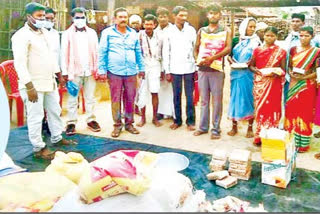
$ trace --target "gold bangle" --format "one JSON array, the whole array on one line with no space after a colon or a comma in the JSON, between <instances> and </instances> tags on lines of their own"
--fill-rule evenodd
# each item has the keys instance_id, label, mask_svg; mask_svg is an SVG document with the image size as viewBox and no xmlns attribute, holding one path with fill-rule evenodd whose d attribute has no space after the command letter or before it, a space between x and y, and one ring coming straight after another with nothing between
<instances>
[{"instance_id":1,"label":"gold bangle","mask_svg":"<svg viewBox=\"0 0 320 214\"><path fill-rule=\"evenodd\" d=\"M35 89L33 86L31 89L28 89L25 91L29 92L27 91L31 91Z\"/></svg>"}]
</instances>

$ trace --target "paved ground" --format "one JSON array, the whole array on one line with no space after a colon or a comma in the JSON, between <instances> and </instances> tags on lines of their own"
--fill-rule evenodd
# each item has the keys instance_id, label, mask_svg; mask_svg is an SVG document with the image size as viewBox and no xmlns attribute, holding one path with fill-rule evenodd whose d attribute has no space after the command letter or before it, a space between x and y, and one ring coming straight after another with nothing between
<instances>
[{"instance_id":1,"label":"paved ground","mask_svg":"<svg viewBox=\"0 0 320 214\"><path fill-rule=\"evenodd\" d=\"M196 137L192 135L192 132L187 131L185 124L177 130L173 131L169 127L172 122L171 120L162 120L163 126L156 128L151 122L151 105L148 106L147 111L147 124L138 130L142 133L138 135L133 135L123 130L119 138L119 139L128 140L169 147L210 154L214 148L223 148L229 151L236 148L248 149L248 150L252 151L252 157L254 161L261 161L261 149L253 146L252 143L252 139L245 138L245 135L247 127L247 123L240 123L238 135L231 137L226 134L231 128L231 121L227 119L226 115L228 108L230 89L229 71L226 71L226 75L224 93L224 107L223 116L221 124L222 132L222 138L219 140L211 140L209 134ZM99 82L96 93L98 102L95 109L97 120L100 124L102 128L101 132L95 133L86 128L86 118L81 109L79 111L79 119L76 128L77 132L85 134L103 137L109 137L113 128L113 123L111 113L111 105L109 101L103 101L107 96L105 90L107 87ZM307 153L298 155L297 162L297 167L313 170L320 171L320 160L316 160L313 155L317 152L320 152L320 139L312 139L311 150ZM63 120L66 121L66 97L65 95L63 107ZM197 126L199 119L200 111L199 104L197 105L196 110ZM141 119L136 114L135 121L137 122ZM12 122L12 127L15 127L15 121ZM185 118L184 108L183 106L183 118ZM100 92L104 91L102 98ZM15 119L15 114L12 118Z\"/></svg>"}]
</instances>

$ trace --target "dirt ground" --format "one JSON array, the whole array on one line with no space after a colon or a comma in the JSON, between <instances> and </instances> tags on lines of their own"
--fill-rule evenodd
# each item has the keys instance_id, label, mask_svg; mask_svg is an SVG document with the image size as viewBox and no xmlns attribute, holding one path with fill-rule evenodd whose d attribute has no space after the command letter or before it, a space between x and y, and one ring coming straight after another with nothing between
<instances>
[{"instance_id":1,"label":"dirt ground","mask_svg":"<svg viewBox=\"0 0 320 214\"><path fill-rule=\"evenodd\" d=\"M239 123L239 131L237 135L233 137L228 136L227 133L231 128L231 121L227 119L227 114L229 102L230 90L229 68L226 71L224 90L223 109L223 115L221 123L222 135L221 139L217 140L210 140L210 134L205 134L197 137L193 136L193 132L188 131L185 124L176 130L171 130L169 127L172 121L167 119L161 121L163 125L157 128L151 123L152 113L151 105L147 105L147 122L145 126L139 129L141 133L138 135L133 135L123 130L119 138L117 139L134 141L162 146L171 148L175 148L197 152L209 154L216 148L223 148L230 152L233 149L240 148L252 151L252 157L253 161L261 161L261 149L252 145L253 139L245 138L247 127L247 122ZM110 138L111 131L113 130L113 124L111 112L111 106L110 101L101 101L106 99L108 96L106 92L107 88L106 84L98 83L96 93L97 99L97 103L95 107L95 112L97 119L101 126L101 132L95 133L87 129L85 114L82 114L82 107L79 108L79 116L76 128L77 133L92 135ZM309 152L302 154L298 154L297 161L297 167L311 170L320 171L320 160L316 160L313 155L317 152L320 152L320 139L313 138L311 144L311 148ZM67 119L67 94L63 100L63 107L62 118L65 123ZM200 109L200 101L196 107L196 125L199 125ZM13 115L12 128L16 127L15 114L14 112ZM136 123L140 121L139 115L135 115L135 119ZM183 121L185 118L185 106L183 106ZM183 104L186 104L183 99Z\"/></svg>"}]
</instances>

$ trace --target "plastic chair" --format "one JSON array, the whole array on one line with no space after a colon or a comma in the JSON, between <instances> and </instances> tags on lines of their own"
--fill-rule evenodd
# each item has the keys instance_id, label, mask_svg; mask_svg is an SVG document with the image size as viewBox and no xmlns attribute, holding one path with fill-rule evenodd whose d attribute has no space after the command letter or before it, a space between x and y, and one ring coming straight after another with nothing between
<instances>
[{"instance_id":1,"label":"plastic chair","mask_svg":"<svg viewBox=\"0 0 320 214\"><path fill-rule=\"evenodd\" d=\"M4 81L5 77L4 79L5 71L4 67L0 64L0 78L4 86Z\"/></svg>"},{"instance_id":2,"label":"plastic chair","mask_svg":"<svg viewBox=\"0 0 320 214\"><path fill-rule=\"evenodd\" d=\"M14 60L9 60L2 62L0 66L2 71L2 78L3 84L6 90L8 97L10 112L10 117L12 120L12 103L14 99L16 102L17 122L18 127L24 125L24 104L19 92L18 85L18 76L14 67Z\"/></svg>"},{"instance_id":3,"label":"plastic chair","mask_svg":"<svg viewBox=\"0 0 320 214\"><path fill-rule=\"evenodd\" d=\"M62 109L63 94L67 92L67 88L65 87L63 87L59 86L59 91L58 89L59 93L60 100L59 102ZM84 113L86 112L85 105L85 101L83 92L83 88L81 87L80 91L82 98L82 112ZM78 104L79 102L79 95L78 97ZM79 109L79 104L78 107Z\"/></svg>"}]
</instances>

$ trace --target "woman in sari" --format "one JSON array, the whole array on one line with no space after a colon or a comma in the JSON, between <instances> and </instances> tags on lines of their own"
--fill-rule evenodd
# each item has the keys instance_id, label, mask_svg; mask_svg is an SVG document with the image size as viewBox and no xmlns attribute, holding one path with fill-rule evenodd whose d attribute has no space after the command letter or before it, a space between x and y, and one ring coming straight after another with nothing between
<instances>
[{"instance_id":1,"label":"woman in sari","mask_svg":"<svg viewBox=\"0 0 320 214\"><path fill-rule=\"evenodd\" d=\"M308 26L300 29L300 46L294 47L290 50L289 73L291 77L288 94L286 102L285 118L285 122L284 126L287 131L294 134L295 144L298 152L305 152L309 150L310 146L309 147L312 132L316 99L316 74L315 70L319 55L320 49L309 45L313 36L313 28Z\"/></svg>"},{"instance_id":2,"label":"woman in sari","mask_svg":"<svg viewBox=\"0 0 320 214\"><path fill-rule=\"evenodd\" d=\"M250 138L254 136L252 127L254 119L254 112L253 89L253 73L249 69L247 65L251 59L253 51L259 44L259 39L255 33L256 23L256 19L250 17L243 20L239 27L239 31L240 37L233 38L233 47L231 55L228 59L231 65L231 71L230 75L231 85L230 102L229 107L228 118L232 120L232 130L227 133L228 135L232 136L236 135L238 131L237 126L237 121L248 120L248 127L246 137ZM237 67L238 63L242 63L243 67Z\"/></svg>"},{"instance_id":3,"label":"woman in sari","mask_svg":"<svg viewBox=\"0 0 320 214\"><path fill-rule=\"evenodd\" d=\"M267 128L276 128L278 127L281 116L282 93L284 81L285 69L286 51L275 45L278 30L274 27L269 27L265 29L264 40L264 45L255 49L253 55L250 65L250 69L255 73L254 80L254 89L253 89L255 105L255 119L257 125L253 144L257 146L261 146L261 140L259 135L262 127Z\"/></svg>"}]
</instances>

